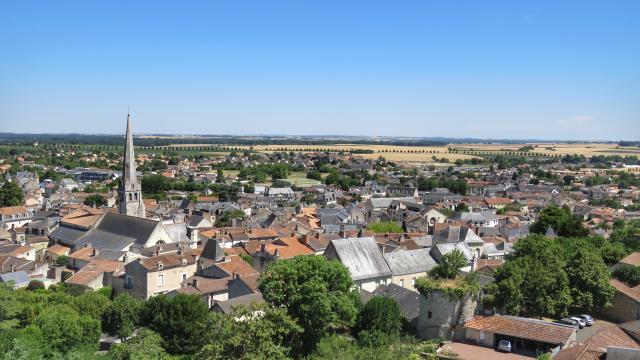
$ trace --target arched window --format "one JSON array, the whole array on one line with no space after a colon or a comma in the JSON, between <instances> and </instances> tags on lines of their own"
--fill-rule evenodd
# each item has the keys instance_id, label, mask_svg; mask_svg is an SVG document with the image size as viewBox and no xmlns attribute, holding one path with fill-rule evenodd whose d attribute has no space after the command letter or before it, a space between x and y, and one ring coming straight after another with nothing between
<instances>
[{"instance_id":1,"label":"arched window","mask_svg":"<svg viewBox=\"0 0 640 360\"><path fill-rule=\"evenodd\" d=\"M138 198L138 193L134 193L134 198L137 202Z\"/></svg>"},{"instance_id":2,"label":"arched window","mask_svg":"<svg viewBox=\"0 0 640 360\"><path fill-rule=\"evenodd\" d=\"M132 195L133 194L129 193L129 201L132 201Z\"/></svg>"}]
</instances>

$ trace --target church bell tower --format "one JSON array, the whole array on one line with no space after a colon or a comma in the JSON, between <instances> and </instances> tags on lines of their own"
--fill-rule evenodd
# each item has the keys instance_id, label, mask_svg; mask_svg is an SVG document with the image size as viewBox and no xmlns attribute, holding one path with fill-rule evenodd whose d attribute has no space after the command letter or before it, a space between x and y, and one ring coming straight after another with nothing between
<instances>
[{"instance_id":1,"label":"church bell tower","mask_svg":"<svg viewBox=\"0 0 640 360\"><path fill-rule=\"evenodd\" d=\"M141 181L137 179L136 166L132 135L130 113L127 117L125 151L123 165L123 171L120 184L118 190L118 198L119 202L118 209L118 213L120 214L145 218L145 206L142 198Z\"/></svg>"}]
</instances>

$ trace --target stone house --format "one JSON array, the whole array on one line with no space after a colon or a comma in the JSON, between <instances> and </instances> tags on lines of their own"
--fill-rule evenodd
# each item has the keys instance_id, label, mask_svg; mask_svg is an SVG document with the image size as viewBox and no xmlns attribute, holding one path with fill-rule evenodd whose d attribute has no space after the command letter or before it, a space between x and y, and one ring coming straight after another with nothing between
<instances>
[{"instance_id":1,"label":"stone house","mask_svg":"<svg viewBox=\"0 0 640 360\"><path fill-rule=\"evenodd\" d=\"M196 272L198 255L194 252L186 251L187 252L179 251L178 252L159 255L147 258L140 258L136 261L130 262L125 266L124 289L133 296L144 299L147 299L153 296L166 293L180 288L182 283Z\"/></svg>"}]
</instances>

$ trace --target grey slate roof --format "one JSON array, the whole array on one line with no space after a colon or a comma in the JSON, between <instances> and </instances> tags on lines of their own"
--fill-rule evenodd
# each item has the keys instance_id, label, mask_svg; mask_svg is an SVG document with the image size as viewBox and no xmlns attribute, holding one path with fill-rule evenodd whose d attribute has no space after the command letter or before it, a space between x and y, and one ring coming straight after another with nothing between
<instances>
[{"instance_id":1,"label":"grey slate roof","mask_svg":"<svg viewBox=\"0 0 640 360\"><path fill-rule=\"evenodd\" d=\"M230 314L235 306L249 305L254 302L259 303L263 303L264 301L262 294L258 292L240 296L225 301L221 301L214 304L213 309L215 311L221 312L225 314Z\"/></svg>"},{"instance_id":2,"label":"grey slate roof","mask_svg":"<svg viewBox=\"0 0 640 360\"><path fill-rule=\"evenodd\" d=\"M201 257L202 258L217 261L224 257L224 250L220 247L219 242L215 239L209 239L206 243L202 252Z\"/></svg>"},{"instance_id":3,"label":"grey slate roof","mask_svg":"<svg viewBox=\"0 0 640 360\"><path fill-rule=\"evenodd\" d=\"M29 283L31 279L29 277L25 271L18 271L16 272L8 273L0 275L0 282L6 283L10 281L14 281L14 286L20 286Z\"/></svg>"},{"instance_id":4,"label":"grey slate roof","mask_svg":"<svg viewBox=\"0 0 640 360\"><path fill-rule=\"evenodd\" d=\"M428 249L424 249L406 250L383 254L383 256L391 270L391 271L394 276L425 272L429 271L434 268L437 264L430 254Z\"/></svg>"},{"instance_id":5,"label":"grey slate roof","mask_svg":"<svg viewBox=\"0 0 640 360\"><path fill-rule=\"evenodd\" d=\"M431 255L438 261L440 261L441 257L446 254L455 250L456 249L460 250L464 255L467 261L471 261L474 255L472 251L466 243L462 242L456 243L450 243L438 244L431 249Z\"/></svg>"},{"instance_id":6,"label":"grey slate roof","mask_svg":"<svg viewBox=\"0 0 640 360\"><path fill-rule=\"evenodd\" d=\"M358 280L378 277L389 276L392 274L390 269L383 257L373 237L365 237L363 238L351 238L332 240L330 246L333 246L340 260L349 270L353 280Z\"/></svg>"},{"instance_id":7,"label":"grey slate roof","mask_svg":"<svg viewBox=\"0 0 640 360\"><path fill-rule=\"evenodd\" d=\"M76 240L80 237L85 234L86 231L80 230L73 228L60 225L54 230L50 233L48 235L49 238L57 243L68 246L73 246Z\"/></svg>"},{"instance_id":8,"label":"grey slate roof","mask_svg":"<svg viewBox=\"0 0 640 360\"><path fill-rule=\"evenodd\" d=\"M83 236L76 241L73 245L73 250L76 250L87 245L97 249L106 250L120 251L132 245L136 240L135 238L116 234L97 229L94 229L89 231Z\"/></svg>"},{"instance_id":9,"label":"grey slate roof","mask_svg":"<svg viewBox=\"0 0 640 360\"><path fill-rule=\"evenodd\" d=\"M373 293L374 296L384 296L392 298L397 301L403 314L407 320L411 321L419 316L419 306L420 294L392 283L388 285L379 286Z\"/></svg>"},{"instance_id":10,"label":"grey slate roof","mask_svg":"<svg viewBox=\"0 0 640 360\"><path fill-rule=\"evenodd\" d=\"M94 229L88 231L81 237L76 240L74 246L75 250L90 243L92 247L96 248L112 250L121 250L134 243L143 246L160 223L154 220L117 214L107 212L102 218Z\"/></svg>"},{"instance_id":11,"label":"grey slate roof","mask_svg":"<svg viewBox=\"0 0 640 360\"><path fill-rule=\"evenodd\" d=\"M427 235L420 237L416 237L412 239L418 246L426 248L431 247L433 246L434 240L432 235Z\"/></svg>"}]
</instances>

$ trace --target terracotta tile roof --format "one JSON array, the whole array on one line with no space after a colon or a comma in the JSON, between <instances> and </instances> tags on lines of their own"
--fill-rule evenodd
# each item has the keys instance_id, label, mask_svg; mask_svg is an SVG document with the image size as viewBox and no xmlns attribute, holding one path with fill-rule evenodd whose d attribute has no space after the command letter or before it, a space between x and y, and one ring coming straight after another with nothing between
<instances>
[{"instance_id":1,"label":"terracotta tile roof","mask_svg":"<svg viewBox=\"0 0 640 360\"><path fill-rule=\"evenodd\" d=\"M67 279L65 283L80 285L86 285L100 276L103 276L104 272L102 271L86 270L82 270L77 272Z\"/></svg>"},{"instance_id":2,"label":"terracotta tile roof","mask_svg":"<svg viewBox=\"0 0 640 360\"><path fill-rule=\"evenodd\" d=\"M621 260L620 259L620 263L636 266L640 266L640 252L633 252Z\"/></svg>"},{"instance_id":3,"label":"terracotta tile roof","mask_svg":"<svg viewBox=\"0 0 640 360\"><path fill-rule=\"evenodd\" d=\"M609 282L617 291L628 296L630 298L640 302L640 285L632 288L628 286L624 283L616 279L611 279Z\"/></svg>"},{"instance_id":4,"label":"terracotta tile roof","mask_svg":"<svg viewBox=\"0 0 640 360\"><path fill-rule=\"evenodd\" d=\"M493 315L495 316L476 316L464 324L464 328L479 330L536 341L552 344L563 344L567 342L575 330L573 327L556 324L539 320L507 316Z\"/></svg>"},{"instance_id":5,"label":"terracotta tile roof","mask_svg":"<svg viewBox=\"0 0 640 360\"><path fill-rule=\"evenodd\" d=\"M187 265L191 265L195 263L197 259L198 254L192 251L188 251L181 254L177 252L163 254L139 260L141 265L150 271L158 271L158 264L161 263L164 269L185 266L182 261L185 260Z\"/></svg>"},{"instance_id":6,"label":"terracotta tile roof","mask_svg":"<svg viewBox=\"0 0 640 360\"><path fill-rule=\"evenodd\" d=\"M228 248L223 248L225 255L249 255L249 253L242 247L232 247Z\"/></svg>"},{"instance_id":7,"label":"terracotta tile roof","mask_svg":"<svg viewBox=\"0 0 640 360\"><path fill-rule=\"evenodd\" d=\"M499 236L485 236L481 239L486 243L492 243L497 245L503 243L507 240Z\"/></svg>"},{"instance_id":8,"label":"terracotta tile roof","mask_svg":"<svg viewBox=\"0 0 640 360\"><path fill-rule=\"evenodd\" d=\"M112 260L98 259L93 259L80 271L89 270L94 271L111 272L115 272L124 268L124 262Z\"/></svg>"},{"instance_id":9,"label":"terracotta tile roof","mask_svg":"<svg viewBox=\"0 0 640 360\"><path fill-rule=\"evenodd\" d=\"M260 276L260 274L256 274L254 275L246 276L238 278L242 281L253 291L258 291L258 280Z\"/></svg>"},{"instance_id":10,"label":"terracotta tile roof","mask_svg":"<svg viewBox=\"0 0 640 360\"><path fill-rule=\"evenodd\" d=\"M622 347L640 350L640 345L623 330L618 326L609 326L599 330L587 340L589 350L596 351L605 352L608 346Z\"/></svg>"},{"instance_id":11,"label":"terracotta tile roof","mask_svg":"<svg viewBox=\"0 0 640 360\"><path fill-rule=\"evenodd\" d=\"M207 229L199 231L199 235L203 237L209 238L213 238L217 236L220 232L218 230L214 229Z\"/></svg>"},{"instance_id":12,"label":"terracotta tile roof","mask_svg":"<svg viewBox=\"0 0 640 360\"><path fill-rule=\"evenodd\" d=\"M203 294L220 292L228 290L228 284L231 279L230 277L219 279L210 278L198 276L194 276L187 280L187 284L176 291L180 293L193 294ZM194 281L196 284L194 287Z\"/></svg>"},{"instance_id":13,"label":"terracotta tile roof","mask_svg":"<svg viewBox=\"0 0 640 360\"><path fill-rule=\"evenodd\" d=\"M21 214L28 213L28 210L23 206L13 206L11 207L1 207L0 210L0 214L5 216Z\"/></svg>"},{"instance_id":14,"label":"terracotta tile roof","mask_svg":"<svg viewBox=\"0 0 640 360\"><path fill-rule=\"evenodd\" d=\"M495 271L498 268L503 265L505 261L501 259L478 259L476 265L476 271L478 270L486 267L491 269Z\"/></svg>"},{"instance_id":15,"label":"terracotta tile roof","mask_svg":"<svg viewBox=\"0 0 640 360\"><path fill-rule=\"evenodd\" d=\"M18 247L9 253L8 255L15 256L17 257L26 253L34 249L30 246L28 245L24 245Z\"/></svg>"},{"instance_id":16,"label":"terracotta tile roof","mask_svg":"<svg viewBox=\"0 0 640 360\"><path fill-rule=\"evenodd\" d=\"M275 230L271 229L260 229L256 228L254 229L249 229L248 234L246 235L248 235L250 239L269 238L277 238L278 236L277 232Z\"/></svg>"},{"instance_id":17,"label":"terracotta tile roof","mask_svg":"<svg viewBox=\"0 0 640 360\"><path fill-rule=\"evenodd\" d=\"M255 275L260 273L252 267L239 256L235 255L225 257L225 261L216 263L215 265L231 275L237 274L241 277Z\"/></svg>"},{"instance_id":18,"label":"terracotta tile roof","mask_svg":"<svg viewBox=\"0 0 640 360\"><path fill-rule=\"evenodd\" d=\"M70 254L69 257L75 259L83 260L87 260L92 256L93 256L94 249L88 246L86 246Z\"/></svg>"},{"instance_id":19,"label":"terracotta tile roof","mask_svg":"<svg viewBox=\"0 0 640 360\"><path fill-rule=\"evenodd\" d=\"M512 199L496 197L497 198L485 198L484 200L487 205L504 205L512 203L513 201Z\"/></svg>"},{"instance_id":20,"label":"terracotta tile roof","mask_svg":"<svg viewBox=\"0 0 640 360\"><path fill-rule=\"evenodd\" d=\"M55 254L59 256L62 255L68 255L70 251L70 248L59 244L56 244L46 249L46 251Z\"/></svg>"},{"instance_id":21,"label":"terracotta tile roof","mask_svg":"<svg viewBox=\"0 0 640 360\"><path fill-rule=\"evenodd\" d=\"M92 208L83 207L83 208L75 210L66 215L62 217L61 222L67 224L74 225L86 228L89 228L95 224L102 216L104 212L100 210Z\"/></svg>"},{"instance_id":22,"label":"terracotta tile roof","mask_svg":"<svg viewBox=\"0 0 640 360\"><path fill-rule=\"evenodd\" d=\"M277 249L281 259L286 259L302 255L312 255L316 253L308 247L301 243L297 238L293 237L284 237L271 243L266 245L266 249L269 253L274 254Z\"/></svg>"}]
</instances>

